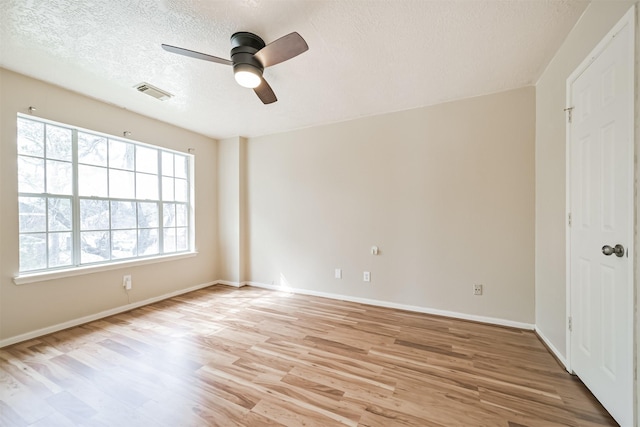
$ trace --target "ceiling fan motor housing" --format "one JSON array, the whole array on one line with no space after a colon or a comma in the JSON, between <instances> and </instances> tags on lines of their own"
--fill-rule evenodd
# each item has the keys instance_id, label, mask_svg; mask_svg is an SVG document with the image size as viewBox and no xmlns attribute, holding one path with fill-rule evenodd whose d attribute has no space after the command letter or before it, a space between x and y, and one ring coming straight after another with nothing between
<instances>
[{"instance_id":1,"label":"ceiling fan motor housing","mask_svg":"<svg viewBox=\"0 0 640 427\"><path fill-rule=\"evenodd\" d=\"M263 65L254 57L254 54L265 46L265 42L258 36L252 33L246 32L236 32L231 37L231 43L232 47L231 52L231 60L233 63L234 72L246 70L249 68L257 70L257 74L261 76L264 69Z\"/></svg>"}]
</instances>

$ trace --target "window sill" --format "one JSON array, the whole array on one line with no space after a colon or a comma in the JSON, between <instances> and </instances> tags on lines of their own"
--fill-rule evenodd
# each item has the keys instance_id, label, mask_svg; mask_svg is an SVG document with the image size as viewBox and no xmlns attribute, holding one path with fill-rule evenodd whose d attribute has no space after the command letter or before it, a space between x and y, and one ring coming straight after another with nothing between
<instances>
[{"instance_id":1,"label":"window sill","mask_svg":"<svg viewBox=\"0 0 640 427\"><path fill-rule=\"evenodd\" d=\"M78 267L67 269L33 273L27 273L13 277L13 282L18 285L40 282L68 277L76 276L129 267L151 264L169 261L173 261L197 256L198 252L191 252L132 260L96 265Z\"/></svg>"}]
</instances>

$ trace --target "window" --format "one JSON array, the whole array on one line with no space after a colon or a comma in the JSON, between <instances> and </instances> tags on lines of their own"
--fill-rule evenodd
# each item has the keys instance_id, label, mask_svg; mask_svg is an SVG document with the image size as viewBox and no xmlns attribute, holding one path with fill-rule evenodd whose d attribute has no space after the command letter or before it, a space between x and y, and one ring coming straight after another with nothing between
<instances>
[{"instance_id":1,"label":"window","mask_svg":"<svg viewBox=\"0 0 640 427\"><path fill-rule=\"evenodd\" d=\"M192 206L190 184L191 155L121 139L56 123L18 116L17 127L20 272L36 272L192 251Z\"/></svg>"}]
</instances>

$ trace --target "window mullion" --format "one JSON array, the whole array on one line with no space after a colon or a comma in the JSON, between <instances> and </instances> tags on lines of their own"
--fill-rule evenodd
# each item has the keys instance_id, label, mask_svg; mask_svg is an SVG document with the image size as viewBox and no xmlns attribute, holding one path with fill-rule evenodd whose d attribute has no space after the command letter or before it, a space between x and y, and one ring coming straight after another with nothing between
<instances>
[{"instance_id":1,"label":"window mullion","mask_svg":"<svg viewBox=\"0 0 640 427\"><path fill-rule=\"evenodd\" d=\"M158 210L158 221L159 219L158 228L158 250L160 254L164 254L164 230L163 209L164 199L162 191L163 191L162 179L163 175L162 166L162 161L163 151L159 149L158 154L158 200L157 204Z\"/></svg>"},{"instance_id":2,"label":"window mullion","mask_svg":"<svg viewBox=\"0 0 640 427\"><path fill-rule=\"evenodd\" d=\"M158 208L158 237L159 253L162 254L164 253L164 221L163 216L164 206L164 202L161 201L157 202Z\"/></svg>"},{"instance_id":3,"label":"window mullion","mask_svg":"<svg viewBox=\"0 0 640 427\"><path fill-rule=\"evenodd\" d=\"M47 174L47 168L48 164L47 159L47 135L49 126L45 124L43 134L43 166L44 188L44 192L41 196L45 201L45 263L47 270L49 267L49 198Z\"/></svg>"},{"instance_id":4,"label":"window mullion","mask_svg":"<svg viewBox=\"0 0 640 427\"><path fill-rule=\"evenodd\" d=\"M109 257L108 262L113 261L113 255L112 250L113 246L112 219L112 201L111 196L112 192L111 185L111 172L112 174L111 155L110 151L111 149L111 143L112 139L110 138L108 139L107 160L107 189L108 211L108 238L109 236L108 242L109 246L108 251ZM134 197L135 195L135 166L134 168ZM135 164L135 150L134 152L134 166Z\"/></svg>"},{"instance_id":5,"label":"window mullion","mask_svg":"<svg viewBox=\"0 0 640 427\"><path fill-rule=\"evenodd\" d=\"M78 165L79 161L78 150L78 131L75 129L72 130L72 224L72 238L73 242L72 247L72 257L74 266L79 266L81 262L81 254L80 215L79 181Z\"/></svg>"},{"instance_id":6,"label":"window mullion","mask_svg":"<svg viewBox=\"0 0 640 427\"><path fill-rule=\"evenodd\" d=\"M192 178L193 180L192 172L194 168L195 157L193 155L187 157L187 175L186 173L187 181L187 216L188 250L195 250L195 236L193 224L194 220L194 210L195 196L192 191Z\"/></svg>"},{"instance_id":7,"label":"window mullion","mask_svg":"<svg viewBox=\"0 0 640 427\"><path fill-rule=\"evenodd\" d=\"M49 199L48 195L44 195L45 205L45 255L46 259L45 260L47 268L50 268L49 261L50 257L49 250L49 241L50 237L49 230ZM45 179L46 182L46 176ZM46 164L46 159L45 162Z\"/></svg>"},{"instance_id":8,"label":"window mullion","mask_svg":"<svg viewBox=\"0 0 640 427\"><path fill-rule=\"evenodd\" d=\"M25 256L24 272L56 270L90 264L109 263L135 253L134 257L141 257L141 247L145 248L143 257L169 254L185 250L184 237L188 239L188 250L194 250L194 231L193 156L160 147L139 143L135 143L45 120L38 120L18 114L21 136L36 141L19 153L17 158L39 159L38 153L42 153L42 169L43 177L42 192L19 192L18 196L27 198L24 206L20 205L19 215L29 215L38 231L19 231L19 236L29 236L20 241L21 260ZM135 226L135 237L132 228L126 233L119 233L114 244L112 213L116 212L116 202L132 202L134 207L123 206L122 219ZM69 185L60 179L69 180L56 172L59 164L68 172L68 167L60 163L69 161L68 152L61 151L62 143L69 144L69 133L63 138L56 133L57 125L70 131L71 153L71 195L67 191ZM90 189L95 184L100 195L80 196L80 187ZM152 183L151 158L154 154L157 161L156 183ZM24 174L28 174L34 166L40 168L39 162L25 160ZM128 190L120 194L117 190L132 182L134 186L133 198ZM71 259L68 264L68 241L58 240L71 234ZM165 230L170 240L169 249L175 240L175 248L165 251ZM174 211L164 219L164 204L172 206ZM188 175L181 169L177 179L176 164L180 160ZM180 182L180 201L176 200L176 184ZM133 179L127 174L118 172L111 176L112 171L129 171L133 171ZM56 257L64 245L65 259ZM186 182L188 194L185 201L182 187ZM65 216L63 228L58 220L58 214ZM65 184L65 190L60 193L58 184ZM172 187L163 196L163 190L168 184ZM86 221L87 230L83 234L81 227ZM182 215L185 206L188 213L186 220ZM165 162L167 167L166 180L163 180ZM178 206L181 213L179 227L177 214ZM134 164L132 169L128 167L132 156ZM43 123L38 128L29 122ZM38 238L44 230L44 242ZM83 258L83 240L87 251ZM37 147L41 137L44 147ZM66 233L69 219L72 228ZM51 136L51 144L47 144L47 135ZM183 239L178 247L178 234ZM155 203L156 214L150 211ZM152 194L154 185L158 196ZM176 223L169 224L174 216ZM48 171L53 172L48 181ZM134 220L126 215L136 215ZM183 236L186 228L189 236ZM104 243L108 237L108 249ZM106 184L104 170L106 165ZM45 201L41 208L40 201ZM106 153L106 161L102 156Z\"/></svg>"}]
</instances>

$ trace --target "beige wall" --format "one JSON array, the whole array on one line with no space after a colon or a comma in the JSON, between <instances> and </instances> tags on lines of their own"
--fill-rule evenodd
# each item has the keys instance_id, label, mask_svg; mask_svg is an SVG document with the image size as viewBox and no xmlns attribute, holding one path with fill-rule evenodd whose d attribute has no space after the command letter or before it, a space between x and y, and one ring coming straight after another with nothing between
<instances>
[{"instance_id":1,"label":"beige wall","mask_svg":"<svg viewBox=\"0 0 640 427\"><path fill-rule=\"evenodd\" d=\"M534 323L534 151L535 89L530 87L430 107L251 139L247 146L249 263L250 280L269 285L283 282L295 288L528 323ZM472 283L484 283L485 293L483 297L472 296ZM333 279L334 268L343 268L343 280ZM363 271L371 271L371 283L362 282ZM380 255L372 256L369 251L372 245L380 246Z\"/></svg>"},{"instance_id":2,"label":"beige wall","mask_svg":"<svg viewBox=\"0 0 640 427\"><path fill-rule=\"evenodd\" d=\"M6 70L0 69L0 188L3 201L0 207L0 340L6 340L19 335L126 305L129 300L121 285L123 274L132 274L133 283L129 301L133 303L213 281L219 278L216 270L217 248L217 146L216 141L175 127ZM184 152L191 148L195 148L196 224L196 249L199 253L195 257L162 263L117 269L91 274L17 286L11 280L18 271L18 261L16 149L16 112L26 113L29 106L37 107L37 116L114 135L121 135L126 130L132 132L132 139Z\"/></svg>"},{"instance_id":3,"label":"beige wall","mask_svg":"<svg viewBox=\"0 0 640 427\"><path fill-rule=\"evenodd\" d=\"M218 141L218 228L219 262L220 279L233 285L238 285L245 280L245 266L246 262L245 241L246 228L244 227L245 209L245 199L246 149L247 139L240 137L235 137Z\"/></svg>"},{"instance_id":4,"label":"beige wall","mask_svg":"<svg viewBox=\"0 0 640 427\"><path fill-rule=\"evenodd\" d=\"M566 80L569 76L631 6L636 1L609 1L605 2L592 2L567 38L539 80L536 86L536 247L535 255L536 263L535 273L536 285L536 326L562 356L566 356L566 286L565 237L566 185L565 128Z\"/></svg>"}]
</instances>

